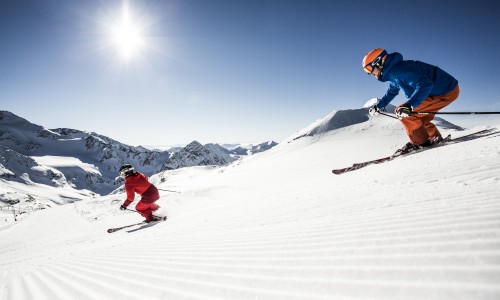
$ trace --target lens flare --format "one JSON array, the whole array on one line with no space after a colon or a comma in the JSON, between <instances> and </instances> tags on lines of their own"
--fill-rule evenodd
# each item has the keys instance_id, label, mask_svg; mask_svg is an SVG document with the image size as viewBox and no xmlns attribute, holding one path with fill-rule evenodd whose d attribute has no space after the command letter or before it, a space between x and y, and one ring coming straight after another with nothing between
<instances>
[{"instance_id":1,"label":"lens flare","mask_svg":"<svg viewBox=\"0 0 500 300\"><path fill-rule=\"evenodd\" d=\"M116 48L120 56L123 60L128 61L138 55L141 49L145 46L144 41L144 35L139 24L134 20L130 8L125 1L122 6L121 17L111 28L111 35L112 43Z\"/></svg>"}]
</instances>

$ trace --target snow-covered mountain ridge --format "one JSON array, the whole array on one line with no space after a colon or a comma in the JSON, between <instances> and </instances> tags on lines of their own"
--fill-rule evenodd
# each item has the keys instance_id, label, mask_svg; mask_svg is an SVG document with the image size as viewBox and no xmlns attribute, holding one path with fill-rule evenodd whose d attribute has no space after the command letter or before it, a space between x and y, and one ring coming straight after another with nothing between
<instances>
[{"instance_id":1,"label":"snow-covered mountain ridge","mask_svg":"<svg viewBox=\"0 0 500 300\"><path fill-rule=\"evenodd\" d=\"M65 128L53 129L47 129L34 124L7 111L0 111L0 145L16 152L18 156L29 157L34 160L34 165L28 169L18 169L7 161L2 162L3 166L9 165L16 177L11 179L20 182L26 182L25 178L29 177L32 182L45 184L47 178L35 177L32 171L35 166L40 169L49 168L59 174L61 179L76 189L83 190L87 189L102 194L110 192L123 183L115 180L119 166L127 162L136 164L141 171L150 174L158 172L169 156L168 152L151 151L141 147L134 147L126 145L102 135L94 133ZM47 161L46 156L53 157L53 165L42 165L41 161ZM72 164L59 164L59 161L66 161L68 157L80 163ZM86 165L96 166L91 173Z\"/></svg>"},{"instance_id":2,"label":"snow-covered mountain ridge","mask_svg":"<svg viewBox=\"0 0 500 300\"><path fill-rule=\"evenodd\" d=\"M195 141L172 155L167 151L150 150L140 146L136 147L126 145L110 138L99 134L66 128L50 129L34 124L7 111L0 111L0 178L11 181L30 184L35 183L56 186L66 185L79 190L86 190L101 194L107 194L123 184L122 180L117 177L118 168L125 163L132 163L139 171L151 176L163 169L172 169L200 165L222 165L227 164L237 159L230 152L215 144L211 144L204 146ZM198 145L196 150L193 145Z\"/></svg>"},{"instance_id":3,"label":"snow-covered mountain ridge","mask_svg":"<svg viewBox=\"0 0 500 300\"><path fill-rule=\"evenodd\" d=\"M209 144L208 147L203 145L196 141L194 141L179 151L174 153L167 162L163 165L162 170L168 170L177 169L183 167L195 166L210 165L224 165L237 159L230 157L228 153L220 146L213 144Z\"/></svg>"}]
</instances>

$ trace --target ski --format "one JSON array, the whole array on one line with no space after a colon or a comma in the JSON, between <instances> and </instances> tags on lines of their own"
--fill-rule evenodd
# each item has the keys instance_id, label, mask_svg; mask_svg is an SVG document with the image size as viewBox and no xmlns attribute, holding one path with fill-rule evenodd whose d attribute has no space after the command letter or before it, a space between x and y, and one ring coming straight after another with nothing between
<instances>
[{"instance_id":1,"label":"ski","mask_svg":"<svg viewBox=\"0 0 500 300\"><path fill-rule=\"evenodd\" d=\"M331 170L333 174L339 175L348 172L360 169L373 164L378 164L390 161L396 158L414 154L422 152L428 150L448 145L471 140L496 134L500 132L496 128L492 128L472 133L458 138L452 139L450 135L444 139L444 141L438 144L427 147L413 151L404 153L396 153L390 156L389 156L360 163L356 163L349 167Z\"/></svg>"},{"instance_id":2,"label":"ski","mask_svg":"<svg viewBox=\"0 0 500 300\"><path fill-rule=\"evenodd\" d=\"M120 227L115 228L111 228L107 230L108 233L112 233L123 229L139 225L146 224L150 224L158 222L166 221L167 219L167 217L165 216L158 220L148 222L144 221L143 221L139 223L132 224Z\"/></svg>"},{"instance_id":3,"label":"ski","mask_svg":"<svg viewBox=\"0 0 500 300\"><path fill-rule=\"evenodd\" d=\"M143 222L138 223L124 226L115 228L111 228L107 230L108 233L112 233L120 230L123 229L134 226L144 224L146 224L144 220Z\"/></svg>"}]
</instances>

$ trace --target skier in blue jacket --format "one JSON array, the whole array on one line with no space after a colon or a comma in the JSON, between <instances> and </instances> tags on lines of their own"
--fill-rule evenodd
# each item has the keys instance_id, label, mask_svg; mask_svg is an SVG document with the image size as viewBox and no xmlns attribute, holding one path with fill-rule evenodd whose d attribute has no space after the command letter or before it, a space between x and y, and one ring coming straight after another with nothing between
<instances>
[{"instance_id":1,"label":"skier in blue jacket","mask_svg":"<svg viewBox=\"0 0 500 300\"><path fill-rule=\"evenodd\" d=\"M364 57L362 65L366 73L374 76L381 82L390 82L387 92L369 111L371 115L375 116L389 104L398 94L401 88L408 99L395 109L395 114L402 122L410 141L400 151L407 152L441 142L443 139L439 131L431 121L434 119L434 114L416 114L420 112L434 112L438 111L458 98L459 94L458 80L438 67L423 62L410 60L403 60L403 56L397 52L388 54L384 49L378 48L371 51Z\"/></svg>"}]
</instances>

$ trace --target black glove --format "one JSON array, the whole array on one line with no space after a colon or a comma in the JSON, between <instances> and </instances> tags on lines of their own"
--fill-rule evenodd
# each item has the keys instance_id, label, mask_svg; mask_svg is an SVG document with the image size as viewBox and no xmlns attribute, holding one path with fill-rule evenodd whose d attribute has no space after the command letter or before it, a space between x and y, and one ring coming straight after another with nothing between
<instances>
[{"instance_id":1,"label":"black glove","mask_svg":"<svg viewBox=\"0 0 500 300\"><path fill-rule=\"evenodd\" d=\"M372 106L369 110L369 114L372 116L377 116L381 110L380 109L377 105Z\"/></svg>"},{"instance_id":2,"label":"black glove","mask_svg":"<svg viewBox=\"0 0 500 300\"><path fill-rule=\"evenodd\" d=\"M413 112L413 108L409 104L405 103L396 108L395 111L396 116L400 119L404 118L409 117L412 112Z\"/></svg>"},{"instance_id":3,"label":"black glove","mask_svg":"<svg viewBox=\"0 0 500 300\"><path fill-rule=\"evenodd\" d=\"M120 210L125 210L128 208L123 205L121 205L120 208Z\"/></svg>"}]
</instances>

